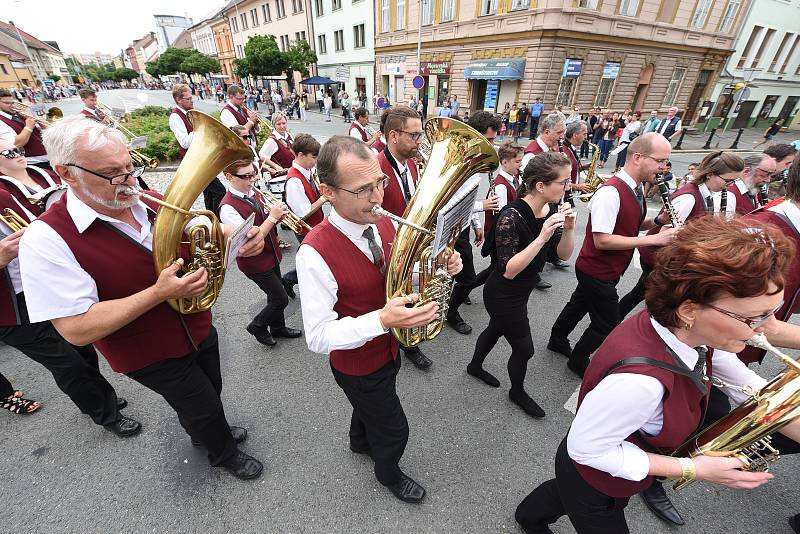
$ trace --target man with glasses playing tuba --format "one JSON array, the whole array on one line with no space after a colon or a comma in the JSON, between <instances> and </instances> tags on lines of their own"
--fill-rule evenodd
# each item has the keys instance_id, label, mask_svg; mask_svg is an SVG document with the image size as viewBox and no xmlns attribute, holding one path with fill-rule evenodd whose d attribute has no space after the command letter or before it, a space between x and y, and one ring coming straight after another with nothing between
<instances>
[{"instance_id":1,"label":"man with glasses playing tuba","mask_svg":"<svg viewBox=\"0 0 800 534\"><path fill-rule=\"evenodd\" d=\"M296 256L304 325L309 349L319 354L329 354L332 373L353 407L349 433L349 446L354 453L368 455L373 459L376 479L402 501L418 503L426 496L424 488L401 470L398 464L408 440L408 423L396 391L396 377L402 361L398 358L399 343L388 330L429 324L436 318L439 304L432 302L416 307L408 307L419 300L419 294L385 299L386 273L396 229L390 221L373 214L372 209L384 201L384 191L390 179L382 170L377 157L361 140L347 136L334 136L322 147L317 162L322 194L328 198L332 206L329 217L307 235ZM460 256L455 252L448 261L448 272L457 273L461 267Z\"/></svg>"},{"instance_id":2,"label":"man with glasses playing tuba","mask_svg":"<svg viewBox=\"0 0 800 534\"><path fill-rule=\"evenodd\" d=\"M20 246L20 259L31 321L51 320L57 331L68 341L77 345L93 344L105 357L114 371L122 373L162 396L170 404L195 445L206 447L211 465L224 467L241 480L260 476L262 463L239 450L237 445L247 437L246 429L228 426L220 395L222 387L218 342L210 311L181 315L170 306L167 300L205 294L209 274L202 268L178 277L184 259L174 261L158 273L154 272L153 229L161 212L155 202L142 196L134 186L143 169L133 167L122 133L81 117L68 117L48 128L44 139L56 171L70 187L67 193L26 230ZM265 242L259 229L253 228L239 255L249 257L260 253ZM187 228L209 222L203 217L190 220Z\"/></svg>"}]
</instances>

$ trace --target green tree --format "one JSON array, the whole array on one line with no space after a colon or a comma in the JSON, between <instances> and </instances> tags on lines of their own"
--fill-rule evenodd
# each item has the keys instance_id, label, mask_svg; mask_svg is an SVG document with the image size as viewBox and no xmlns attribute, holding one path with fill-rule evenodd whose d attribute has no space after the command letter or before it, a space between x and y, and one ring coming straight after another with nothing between
<instances>
[{"instance_id":1,"label":"green tree","mask_svg":"<svg viewBox=\"0 0 800 534\"><path fill-rule=\"evenodd\" d=\"M56 83L62 79L60 75L56 74L50 74L48 77Z\"/></svg>"},{"instance_id":2,"label":"green tree","mask_svg":"<svg viewBox=\"0 0 800 534\"><path fill-rule=\"evenodd\" d=\"M193 51L180 65L180 71L187 74L207 74L220 71L220 66L218 61L197 51Z\"/></svg>"},{"instance_id":3,"label":"green tree","mask_svg":"<svg viewBox=\"0 0 800 534\"><path fill-rule=\"evenodd\" d=\"M155 78L159 78L163 74L160 66L157 61L155 62L147 62L145 66L146 72Z\"/></svg>"},{"instance_id":4,"label":"green tree","mask_svg":"<svg viewBox=\"0 0 800 534\"><path fill-rule=\"evenodd\" d=\"M157 62L160 74L165 75L176 74L179 72L183 72L181 69L181 65L194 51L189 49L185 49L170 47L161 54L158 59Z\"/></svg>"},{"instance_id":5,"label":"green tree","mask_svg":"<svg viewBox=\"0 0 800 534\"><path fill-rule=\"evenodd\" d=\"M288 70L289 66L288 59L285 54L281 52L273 35L265 36L258 36L250 37L244 49L247 68L249 74L256 76L271 76L280 75Z\"/></svg>"},{"instance_id":6,"label":"green tree","mask_svg":"<svg viewBox=\"0 0 800 534\"><path fill-rule=\"evenodd\" d=\"M306 40L297 40L292 42L288 51L284 53L288 64L286 71L287 83L291 89L294 85L292 73L297 70L305 79L309 74L309 66L317 62L317 56Z\"/></svg>"},{"instance_id":7,"label":"green tree","mask_svg":"<svg viewBox=\"0 0 800 534\"><path fill-rule=\"evenodd\" d=\"M233 59L234 66L233 73L237 76L241 78L247 78L250 74L248 63L247 59Z\"/></svg>"},{"instance_id":8,"label":"green tree","mask_svg":"<svg viewBox=\"0 0 800 534\"><path fill-rule=\"evenodd\" d=\"M130 81L139 77L139 73L132 69L128 68L123 68L121 69L117 69L116 73L116 77L118 81L127 80L125 81Z\"/></svg>"},{"instance_id":9,"label":"green tree","mask_svg":"<svg viewBox=\"0 0 800 534\"><path fill-rule=\"evenodd\" d=\"M65 63L69 72L71 76L76 77L82 74L81 66L77 64L72 57L65 58Z\"/></svg>"}]
</instances>

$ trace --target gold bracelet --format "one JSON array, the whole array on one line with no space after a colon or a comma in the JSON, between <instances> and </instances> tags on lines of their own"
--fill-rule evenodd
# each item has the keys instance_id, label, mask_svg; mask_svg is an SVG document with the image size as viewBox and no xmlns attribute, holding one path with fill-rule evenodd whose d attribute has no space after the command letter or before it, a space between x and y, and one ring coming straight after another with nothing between
<instances>
[{"instance_id":1,"label":"gold bracelet","mask_svg":"<svg viewBox=\"0 0 800 534\"><path fill-rule=\"evenodd\" d=\"M682 472L681 477L682 480L695 480L697 476L696 467L694 462L692 458L678 458Z\"/></svg>"}]
</instances>

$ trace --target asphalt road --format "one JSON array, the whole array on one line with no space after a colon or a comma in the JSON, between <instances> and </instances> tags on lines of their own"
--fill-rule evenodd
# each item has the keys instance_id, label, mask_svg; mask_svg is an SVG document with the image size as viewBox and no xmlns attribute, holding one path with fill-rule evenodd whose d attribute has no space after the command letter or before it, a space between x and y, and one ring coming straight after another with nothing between
<instances>
[{"instance_id":1,"label":"asphalt road","mask_svg":"<svg viewBox=\"0 0 800 534\"><path fill-rule=\"evenodd\" d=\"M332 378L326 357L308 351L303 339L281 340L274 349L261 346L243 329L263 304L263 295L237 269L231 269L214 313L221 346L225 407L230 423L247 427L251 435L242 448L265 463L264 475L254 482L240 482L220 469L209 468L203 452L191 446L172 411L161 398L101 362L102 372L131 405L124 412L144 423L141 435L123 440L94 425L57 388L48 372L13 349L0 347L0 369L18 389L44 404L44 409L28 417L0 414L0 470L4 479L0 523L7 532L48 533L171 532L380 532L463 533L520 532L512 516L519 501L542 481L552 477L555 449L567 430L573 415L563 407L580 383L565 367L564 358L545 349L549 328L576 284L573 270L544 273L554 288L531 295L529 313L537 353L530 362L526 388L548 413L543 420L532 420L507 400L508 378L504 367L510 350L502 341L486 361L486 368L502 381L501 389L491 389L464 373L479 331L488 320L481 290L472 293L473 306L464 306L461 313L476 331L465 337L449 328L422 348L435 362L430 372L421 372L404 361L397 387L410 423L411 437L400 467L425 486L429 493L423 505L401 504L373 478L371 461L348 450L349 405ZM633 532L734 533L790 533L785 517L800 511L796 478L800 460L788 456L775 465L776 478L761 489L745 492L699 483L671 496L689 524L675 529L660 523L635 496L626 512ZM293 121L289 128L325 137L347 129L342 123L324 123L311 117L306 126ZM286 311L288 325L302 329L299 301L292 301ZM633 286L640 273L633 265L620 283L621 293ZM161 188L170 177L164 173L148 173L147 178ZM586 210L579 205L579 248L584 233ZM557 533L575 532L564 518L552 528ZM283 268L293 267L295 247L286 254ZM779 368L772 362L759 370L771 377ZM149 92L150 101L164 101L157 93ZM476 254L478 269L488 262Z\"/></svg>"}]
</instances>

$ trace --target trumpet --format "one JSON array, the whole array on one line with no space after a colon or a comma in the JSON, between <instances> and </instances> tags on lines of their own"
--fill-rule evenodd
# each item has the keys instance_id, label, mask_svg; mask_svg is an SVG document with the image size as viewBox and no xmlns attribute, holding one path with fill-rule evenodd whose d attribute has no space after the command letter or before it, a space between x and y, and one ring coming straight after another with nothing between
<instances>
[{"instance_id":1,"label":"trumpet","mask_svg":"<svg viewBox=\"0 0 800 534\"><path fill-rule=\"evenodd\" d=\"M13 233L28 227L28 221L26 220L11 208L5 208L1 214L0 212L0 220L10 228Z\"/></svg>"},{"instance_id":2,"label":"trumpet","mask_svg":"<svg viewBox=\"0 0 800 534\"><path fill-rule=\"evenodd\" d=\"M46 119L38 117L30 112L30 105L22 103L15 103L11 105L14 113L26 118L33 118L36 122L40 129L46 129L53 122L63 117L63 111L57 107L52 107L47 110Z\"/></svg>"},{"instance_id":3,"label":"trumpet","mask_svg":"<svg viewBox=\"0 0 800 534\"><path fill-rule=\"evenodd\" d=\"M113 127L123 133L128 139L129 141L138 136L133 131L122 125L121 121L115 119L112 110L106 105L98 101L97 104L97 108L107 115L111 121ZM129 148L129 152L132 160L135 166L141 166L151 168L156 168L159 164L159 160L156 158L150 157L138 150Z\"/></svg>"},{"instance_id":4,"label":"trumpet","mask_svg":"<svg viewBox=\"0 0 800 534\"><path fill-rule=\"evenodd\" d=\"M302 218L290 210L288 212L284 217L281 222L287 226L296 234L306 234L311 230L311 226ZM269 209L282 201L269 191L264 191L260 191L261 193L269 204L265 208Z\"/></svg>"}]
</instances>

